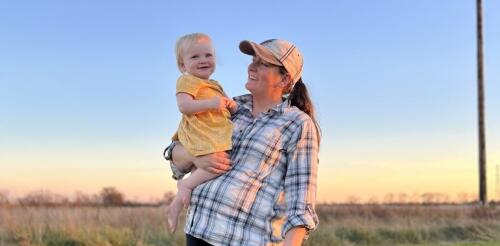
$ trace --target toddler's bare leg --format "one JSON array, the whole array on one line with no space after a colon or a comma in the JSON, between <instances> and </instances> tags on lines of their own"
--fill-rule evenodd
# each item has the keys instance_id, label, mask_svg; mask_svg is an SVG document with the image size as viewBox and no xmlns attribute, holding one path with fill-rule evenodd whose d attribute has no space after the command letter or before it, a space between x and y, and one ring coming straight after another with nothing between
<instances>
[{"instance_id":1,"label":"toddler's bare leg","mask_svg":"<svg viewBox=\"0 0 500 246\"><path fill-rule=\"evenodd\" d=\"M178 192L170 204L167 208L167 220L169 228L171 233L175 232L177 227L178 219L183 207L183 202L181 197Z\"/></svg>"},{"instance_id":2,"label":"toddler's bare leg","mask_svg":"<svg viewBox=\"0 0 500 246\"><path fill-rule=\"evenodd\" d=\"M199 168L195 170L194 170L189 177L177 183L178 187L178 194L176 195L180 196L185 207L187 207L189 204L190 199L192 190L199 185L205 182L218 176L218 174L214 174L205 170Z\"/></svg>"},{"instance_id":3,"label":"toddler's bare leg","mask_svg":"<svg viewBox=\"0 0 500 246\"><path fill-rule=\"evenodd\" d=\"M218 174L214 174L199 168L192 171L190 176L183 180L177 181L178 192L171 203L167 209L167 218L169 227L171 232L174 233L177 227L178 219L183 207L188 207L190 199L192 190L197 186L205 182L218 176Z\"/></svg>"}]
</instances>

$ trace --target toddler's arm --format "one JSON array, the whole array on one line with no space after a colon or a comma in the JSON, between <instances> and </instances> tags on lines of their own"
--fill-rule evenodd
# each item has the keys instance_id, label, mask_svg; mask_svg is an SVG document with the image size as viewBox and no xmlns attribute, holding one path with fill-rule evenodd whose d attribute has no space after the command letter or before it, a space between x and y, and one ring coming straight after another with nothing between
<instances>
[{"instance_id":1,"label":"toddler's arm","mask_svg":"<svg viewBox=\"0 0 500 246\"><path fill-rule=\"evenodd\" d=\"M224 97L215 97L211 99L195 100L190 94L186 93L177 93L176 97L178 106L180 112L187 115L191 115L212 110L222 110L226 108L228 98Z\"/></svg>"}]
</instances>

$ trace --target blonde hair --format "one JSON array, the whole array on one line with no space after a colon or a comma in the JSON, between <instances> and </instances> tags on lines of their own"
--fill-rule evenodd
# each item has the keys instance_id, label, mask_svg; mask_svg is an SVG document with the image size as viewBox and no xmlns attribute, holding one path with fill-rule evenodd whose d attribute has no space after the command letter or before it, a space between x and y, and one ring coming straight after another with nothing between
<instances>
[{"instance_id":1,"label":"blonde hair","mask_svg":"<svg viewBox=\"0 0 500 246\"><path fill-rule=\"evenodd\" d=\"M212 42L211 38L207 35L202 33L193 33L182 36L178 39L176 43L175 49L177 64L179 71L184 72L182 71L183 59L183 54L188 50L195 44L201 41L202 40L207 40L211 43Z\"/></svg>"}]
</instances>

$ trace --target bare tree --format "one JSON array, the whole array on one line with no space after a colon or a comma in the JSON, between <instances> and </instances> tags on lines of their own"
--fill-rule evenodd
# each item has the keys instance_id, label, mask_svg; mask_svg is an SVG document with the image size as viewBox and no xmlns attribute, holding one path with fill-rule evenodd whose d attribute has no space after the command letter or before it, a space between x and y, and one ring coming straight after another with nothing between
<instances>
[{"instance_id":1,"label":"bare tree","mask_svg":"<svg viewBox=\"0 0 500 246\"><path fill-rule=\"evenodd\" d=\"M84 206L91 205L93 202L91 196L80 191L78 191L75 193L75 197L73 201L73 205L78 206Z\"/></svg>"},{"instance_id":2,"label":"bare tree","mask_svg":"<svg viewBox=\"0 0 500 246\"><path fill-rule=\"evenodd\" d=\"M372 204L374 205L379 204L379 200L377 196L371 196L368 200L368 204Z\"/></svg>"},{"instance_id":3,"label":"bare tree","mask_svg":"<svg viewBox=\"0 0 500 246\"><path fill-rule=\"evenodd\" d=\"M408 199L409 195L405 193L398 193L398 203L407 203L408 201Z\"/></svg>"},{"instance_id":4,"label":"bare tree","mask_svg":"<svg viewBox=\"0 0 500 246\"><path fill-rule=\"evenodd\" d=\"M164 193L163 198L161 202L162 203L166 205L170 204L173 200L175 196L175 194L171 191L167 191L169 192Z\"/></svg>"},{"instance_id":5,"label":"bare tree","mask_svg":"<svg viewBox=\"0 0 500 246\"><path fill-rule=\"evenodd\" d=\"M120 206L124 204L124 197L123 193L119 192L115 187L104 187L101 191L100 195L103 203L106 206Z\"/></svg>"},{"instance_id":6,"label":"bare tree","mask_svg":"<svg viewBox=\"0 0 500 246\"><path fill-rule=\"evenodd\" d=\"M449 203L450 199L448 194L442 193L434 193L434 202L437 203Z\"/></svg>"},{"instance_id":7,"label":"bare tree","mask_svg":"<svg viewBox=\"0 0 500 246\"><path fill-rule=\"evenodd\" d=\"M64 205L69 203L69 199L64 196L56 194L53 193L47 190L38 190L30 193L25 196L18 199L18 201L20 205L29 206L49 206Z\"/></svg>"},{"instance_id":8,"label":"bare tree","mask_svg":"<svg viewBox=\"0 0 500 246\"><path fill-rule=\"evenodd\" d=\"M420 194L416 192L414 192L410 194L408 198L409 203L411 203L416 204L420 202Z\"/></svg>"},{"instance_id":9,"label":"bare tree","mask_svg":"<svg viewBox=\"0 0 500 246\"><path fill-rule=\"evenodd\" d=\"M9 205L10 203L9 195L9 191L7 190L0 190L0 206L2 206Z\"/></svg>"},{"instance_id":10,"label":"bare tree","mask_svg":"<svg viewBox=\"0 0 500 246\"><path fill-rule=\"evenodd\" d=\"M390 194L386 194L383 199L383 203L388 204L394 203L394 201L395 195L392 193L388 193Z\"/></svg>"},{"instance_id":11,"label":"bare tree","mask_svg":"<svg viewBox=\"0 0 500 246\"><path fill-rule=\"evenodd\" d=\"M422 203L425 204L431 204L435 202L436 196L435 198L435 193L428 192L430 193L425 193L421 194Z\"/></svg>"},{"instance_id":12,"label":"bare tree","mask_svg":"<svg viewBox=\"0 0 500 246\"><path fill-rule=\"evenodd\" d=\"M357 196L353 195L349 195L348 197L347 195L346 202L349 204L359 204L360 200L361 199Z\"/></svg>"},{"instance_id":13,"label":"bare tree","mask_svg":"<svg viewBox=\"0 0 500 246\"><path fill-rule=\"evenodd\" d=\"M468 203L469 201L469 194L465 192L461 192L457 193L457 202L460 203Z\"/></svg>"}]
</instances>

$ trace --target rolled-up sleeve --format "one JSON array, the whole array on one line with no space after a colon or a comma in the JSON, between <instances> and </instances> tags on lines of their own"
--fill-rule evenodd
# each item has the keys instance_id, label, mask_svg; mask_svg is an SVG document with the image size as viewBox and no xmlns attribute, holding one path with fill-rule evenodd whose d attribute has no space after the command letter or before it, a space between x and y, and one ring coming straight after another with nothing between
<instances>
[{"instance_id":1,"label":"rolled-up sleeve","mask_svg":"<svg viewBox=\"0 0 500 246\"><path fill-rule=\"evenodd\" d=\"M318 217L315 211L317 180L318 154L319 144L319 134L313 121L309 118L303 122L301 131L296 132L295 144L291 144L287 151L287 169L285 177L285 195L287 210L287 217L283 226L282 234L283 238L287 232L294 227L305 227L307 231L314 230L317 226L319 222Z\"/></svg>"}]
</instances>

